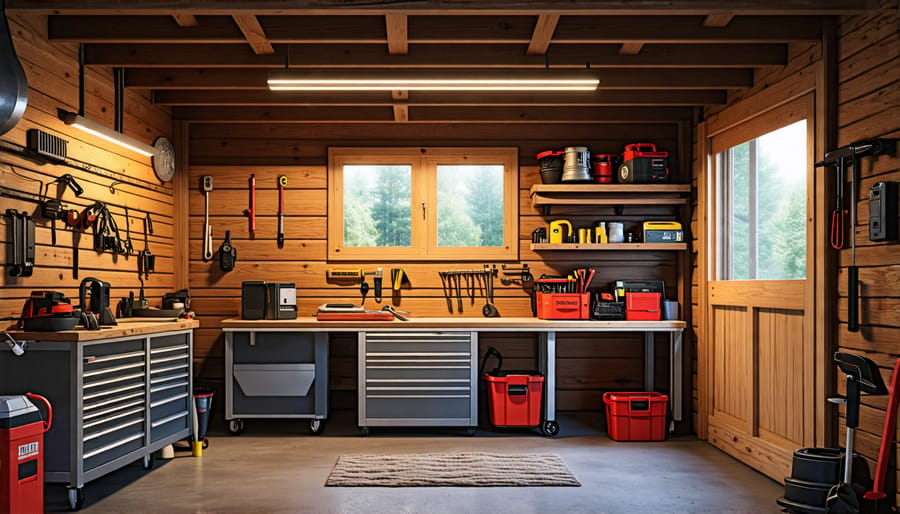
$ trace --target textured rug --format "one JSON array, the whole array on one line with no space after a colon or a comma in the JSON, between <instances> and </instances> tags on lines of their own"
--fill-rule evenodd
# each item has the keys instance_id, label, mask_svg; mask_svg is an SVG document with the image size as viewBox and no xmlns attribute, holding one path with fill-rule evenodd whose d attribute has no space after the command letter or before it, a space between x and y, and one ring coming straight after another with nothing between
<instances>
[{"instance_id":1,"label":"textured rug","mask_svg":"<svg viewBox=\"0 0 900 514\"><path fill-rule=\"evenodd\" d=\"M499 486L520 487L553 486L580 487L579 483L558 454L518 454L458 453L452 454L345 455L339 457L326 482L325 486L364 487L494 487Z\"/></svg>"}]
</instances>

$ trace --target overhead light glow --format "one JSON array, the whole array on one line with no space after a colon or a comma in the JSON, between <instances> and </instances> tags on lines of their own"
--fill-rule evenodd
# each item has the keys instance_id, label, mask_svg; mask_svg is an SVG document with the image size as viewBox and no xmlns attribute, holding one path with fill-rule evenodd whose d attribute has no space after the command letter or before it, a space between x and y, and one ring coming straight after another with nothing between
<instances>
[{"instance_id":1,"label":"overhead light glow","mask_svg":"<svg viewBox=\"0 0 900 514\"><path fill-rule=\"evenodd\" d=\"M101 138L142 155L149 157L153 157L157 154L157 150L152 146L139 141L84 117L76 113L67 111L60 111L59 117L65 124L79 129Z\"/></svg>"},{"instance_id":2,"label":"overhead light glow","mask_svg":"<svg viewBox=\"0 0 900 514\"><path fill-rule=\"evenodd\" d=\"M410 77L372 77L370 72L366 75L338 70L331 78L320 72L316 73L300 70L282 70L269 73L268 87L274 91L388 91L392 90L451 91L594 91L599 85L599 81L596 77L561 73L555 77L542 70L538 73L530 73L531 77L524 73L493 74L487 78L441 77L431 78L422 72Z\"/></svg>"}]
</instances>

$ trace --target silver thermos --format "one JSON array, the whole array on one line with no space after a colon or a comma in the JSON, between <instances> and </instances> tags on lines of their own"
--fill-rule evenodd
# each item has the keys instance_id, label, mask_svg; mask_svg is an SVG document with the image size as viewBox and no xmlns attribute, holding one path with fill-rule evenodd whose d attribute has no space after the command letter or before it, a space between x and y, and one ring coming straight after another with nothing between
<instances>
[{"instance_id":1,"label":"silver thermos","mask_svg":"<svg viewBox=\"0 0 900 514\"><path fill-rule=\"evenodd\" d=\"M561 180L563 182L590 182L592 178L590 170L590 153L588 148L584 146L565 147L565 157L563 174Z\"/></svg>"}]
</instances>

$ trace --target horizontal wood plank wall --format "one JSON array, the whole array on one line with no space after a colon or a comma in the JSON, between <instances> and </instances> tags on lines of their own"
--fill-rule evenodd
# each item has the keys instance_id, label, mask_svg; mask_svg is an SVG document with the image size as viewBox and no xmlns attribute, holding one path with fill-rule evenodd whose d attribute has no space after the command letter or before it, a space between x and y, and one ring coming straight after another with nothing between
<instances>
[{"instance_id":1,"label":"horizontal wood plank wall","mask_svg":"<svg viewBox=\"0 0 900 514\"><path fill-rule=\"evenodd\" d=\"M900 353L900 247L896 242L870 242L868 236L868 192L872 185L881 181L900 182L900 156L863 159L857 206L858 223L853 232L857 247L857 262L860 267L860 333L847 332L847 268L851 262L849 244L839 255L837 342L840 350L866 355L880 365L886 384ZM898 14L896 1L883 0L881 5L891 11L862 16L843 17L839 26L838 145L845 145L863 139L880 138L900 138L900 39L898 35ZM859 428L856 433L856 450L864 455L874 468L885 415L886 397L864 397ZM900 502L897 461L894 457L886 488L895 494L895 500ZM841 442L845 438L844 410L841 408L839 424ZM839 391L843 391L845 385L840 377L837 381ZM890 455L896 457L896 445Z\"/></svg>"},{"instance_id":2,"label":"horizontal wood plank wall","mask_svg":"<svg viewBox=\"0 0 900 514\"><path fill-rule=\"evenodd\" d=\"M881 6L886 10L866 15L842 17L839 26L838 146L859 140L882 137L900 139L900 71L900 42L896 2L884 0ZM876 159L865 158L861 169L855 233L861 286L861 332L847 332L847 268L851 262L849 244L840 254L838 290L831 294L837 306L838 324L835 328L839 349L867 355L881 366L884 379L888 381L900 352L900 319L897 315L900 304L900 253L897 243L875 243L868 240L868 190L878 181L900 181L900 157L883 156ZM804 76L814 75L821 53L817 45L791 45L788 64L785 68L757 74L754 88L729 96L728 105L707 110L706 119L714 118L723 109L762 91L767 95L789 95L795 93ZM866 457L874 470L885 412L886 397L863 397L860 426L856 436L856 450ZM900 504L900 481L895 459L886 485ZM844 411L841 407L838 423L840 430L837 443L844 445ZM697 249L695 244L692 287L698 286ZM693 308L696 331L700 319L695 293ZM695 210L691 221L693 232L697 233L698 214ZM701 163L696 159L693 166L695 186ZM838 392L843 393L845 383L837 377ZM700 145L694 140L695 156ZM896 458L896 445L890 455ZM832 199L824 199L831 206Z\"/></svg>"},{"instance_id":3,"label":"horizontal wood plank wall","mask_svg":"<svg viewBox=\"0 0 900 514\"><path fill-rule=\"evenodd\" d=\"M70 43L50 43L45 39L46 17L12 17L10 23L15 47L29 82L28 104L23 119L9 132L0 137L3 143L12 145L12 150L0 150L0 186L27 194L38 194L40 186L36 180L47 183L67 173L72 175L85 190L80 197L55 184L49 188L48 197L61 199L68 207L79 211L98 200L108 205L124 237L126 225L123 206L129 206L128 224L136 251L143 248L143 216L150 213L155 231L149 238L150 249L156 256L156 271L146 281L146 295L158 304L163 294L173 289L173 215L172 188L155 178L149 159L68 126L57 118L57 109L78 111L78 47ZM54 290L63 292L77 304L80 279L91 276L110 282L113 305L130 290L138 292L137 258L94 252L91 231L76 238L80 263L78 281L73 277L72 266L74 255L73 233L57 220L57 245L51 245L51 222L40 216L40 209L35 203L0 196L3 212L9 208L35 215L36 261L33 276L24 279L8 275L7 252L9 245L8 217L0 215L0 270L3 286L0 290L0 317L18 317L31 290ZM154 106L146 95L128 91L125 96L124 128L127 135L151 145L157 136L171 137L172 122L168 109ZM114 127L114 89L111 69L88 68L86 75L85 115L90 119L109 127ZM83 165L42 164L19 154L13 149L26 146L26 132L33 127L68 140L68 156Z\"/></svg>"},{"instance_id":4,"label":"horizontal wood plank wall","mask_svg":"<svg viewBox=\"0 0 900 514\"><path fill-rule=\"evenodd\" d=\"M584 144L597 153L617 153L628 143L648 140L673 153L675 182L686 182L678 168L678 124L644 125L598 125L394 124L208 124L191 124L190 288L204 327L196 331L196 355L199 380L220 388L223 375L223 341L219 327L221 319L240 315L240 286L243 279L297 282L300 317L313 315L317 306L326 302L359 302L358 284L343 286L325 282L326 267L366 269L403 267L410 277L412 289L403 289L394 305L418 316L481 316L482 298L464 300L462 315L449 312L438 271L481 268L481 262L392 262L388 256L383 262L329 263L326 259L326 167L328 146L511 146L519 148L519 260L510 264L528 263L534 275L566 273L577 266L596 266L595 290L616 278L664 280L673 298L677 291L678 265L675 252L531 252L530 232L556 218L571 219L576 227L613 217L612 207L555 207L548 218L532 206L528 189L540 180L535 155L545 149ZM559 335L558 409L600 413L602 390L639 390L642 386L642 336L622 334L604 337L602 345L584 334ZM330 357L332 408L355 409L356 373L356 342L349 337L338 336ZM234 272L221 273L216 258L211 262L202 262L203 198L199 186L202 175L214 176L215 188L209 199L216 250L226 231L230 229L239 258ZM504 368L520 369L535 368L537 340L534 334L482 334L481 353L491 344L505 355ZM495 303L503 316L531 316L529 294L520 284L503 282L495 280ZM277 175L288 175L284 249L276 246ZM628 206L621 218L629 230L635 230L642 220L674 212L667 206ZM662 388L668 383L668 338L658 336L656 379ZM257 230L252 236L243 210L248 206L248 177L256 174ZM370 292L365 306L379 309ZM385 289L384 304L391 303L391 292Z\"/></svg>"}]
</instances>

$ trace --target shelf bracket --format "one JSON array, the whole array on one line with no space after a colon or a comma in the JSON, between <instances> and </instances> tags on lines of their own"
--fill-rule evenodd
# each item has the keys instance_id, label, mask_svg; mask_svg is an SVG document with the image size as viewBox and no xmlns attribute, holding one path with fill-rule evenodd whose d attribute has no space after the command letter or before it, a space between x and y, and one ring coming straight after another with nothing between
<instances>
[{"instance_id":1,"label":"shelf bracket","mask_svg":"<svg viewBox=\"0 0 900 514\"><path fill-rule=\"evenodd\" d=\"M620 216L623 214L624 210L624 205L620 204L618 205L614 205L613 208L615 215Z\"/></svg>"},{"instance_id":2,"label":"shelf bracket","mask_svg":"<svg viewBox=\"0 0 900 514\"><path fill-rule=\"evenodd\" d=\"M552 206L548 204L549 205L544 205L542 206L542 210L543 216L549 216L551 213L551 208Z\"/></svg>"}]
</instances>

